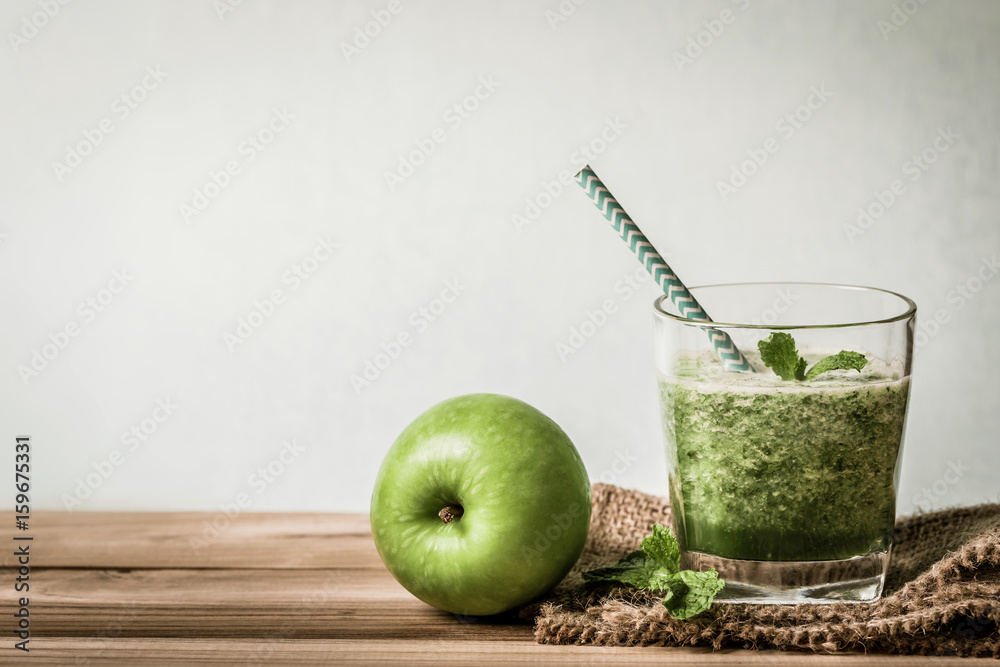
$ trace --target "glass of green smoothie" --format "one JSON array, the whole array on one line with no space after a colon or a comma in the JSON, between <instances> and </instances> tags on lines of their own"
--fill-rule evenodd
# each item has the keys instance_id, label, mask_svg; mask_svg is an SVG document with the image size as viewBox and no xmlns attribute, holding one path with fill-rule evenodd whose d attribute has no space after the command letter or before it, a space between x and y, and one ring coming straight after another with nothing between
<instances>
[{"instance_id":1,"label":"glass of green smoothie","mask_svg":"<svg viewBox=\"0 0 1000 667\"><path fill-rule=\"evenodd\" d=\"M668 469L673 528L681 547L682 569L716 569L728 585L718 600L748 602L870 601L880 597L891 552L902 443L909 390L916 305L900 294L874 288L812 283L746 283L697 287L689 290L715 322L685 320L666 296L655 301L655 352ZM754 368L754 372L725 371L710 338L712 331L727 333Z\"/></svg>"}]
</instances>

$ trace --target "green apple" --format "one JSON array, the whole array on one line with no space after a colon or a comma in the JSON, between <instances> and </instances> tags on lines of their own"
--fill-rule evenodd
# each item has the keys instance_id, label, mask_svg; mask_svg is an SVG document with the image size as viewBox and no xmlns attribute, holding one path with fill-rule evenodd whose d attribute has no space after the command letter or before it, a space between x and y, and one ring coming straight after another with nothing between
<instances>
[{"instance_id":1,"label":"green apple","mask_svg":"<svg viewBox=\"0 0 1000 667\"><path fill-rule=\"evenodd\" d=\"M436 608L459 614L477 616L497 614L532 600L559 582L579 558L588 532L591 509L591 490L588 475L578 452L561 428L538 410L514 398L492 394L471 394L448 399L430 408L406 428L391 447L378 472L371 503L370 520L376 547L389 572L413 595Z\"/></svg>"}]
</instances>

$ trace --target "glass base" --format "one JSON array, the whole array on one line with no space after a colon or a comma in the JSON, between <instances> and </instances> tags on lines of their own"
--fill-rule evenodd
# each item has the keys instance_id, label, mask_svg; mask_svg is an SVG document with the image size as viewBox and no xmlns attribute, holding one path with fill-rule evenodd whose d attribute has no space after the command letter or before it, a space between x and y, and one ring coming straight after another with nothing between
<instances>
[{"instance_id":1,"label":"glass base","mask_svg":"<svg viewBox=\"0 0 1000 667\"><path fill-rule=\"evenodd\" d=\"M729 559L696 552L681 553L681 569L704 570L713 567L727 584L715 601L730 603L775 603L782 604L850 602L866 602L878 599L882 593L890 553L877 553L840 560L812 561L762 561Z\"/></svg>"}]
</instances>

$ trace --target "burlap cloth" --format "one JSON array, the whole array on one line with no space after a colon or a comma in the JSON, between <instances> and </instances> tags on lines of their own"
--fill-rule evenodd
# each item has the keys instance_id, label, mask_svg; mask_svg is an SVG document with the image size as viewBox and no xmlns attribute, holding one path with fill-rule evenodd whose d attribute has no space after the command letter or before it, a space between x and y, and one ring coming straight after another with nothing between
<instances>
[{"instance_id":1,"label":"burlap cloth","mask_svg":"<svg viewBox=\"0 0 1000 667\"><path fill-rule=\"evenodd\" d=\"M848 603L781 605L716 604L706 613L684 621L670 617L655 596L628 588L612 589L582 582L581 571L612 564L637 547L656 522L669 526L670 510L667 499L600 483L593 486L593 510L589 536L581 558L569 575L542 600L521 610L522 619L534 619L536 640L541 643L636 646L641 645L702 645L715 647L791 648L825 652L848 650L883 651L897 653L1000 657L1000 504L952 509L898 519L885 594L874 603Z\"/></svg>"}]
</instances>

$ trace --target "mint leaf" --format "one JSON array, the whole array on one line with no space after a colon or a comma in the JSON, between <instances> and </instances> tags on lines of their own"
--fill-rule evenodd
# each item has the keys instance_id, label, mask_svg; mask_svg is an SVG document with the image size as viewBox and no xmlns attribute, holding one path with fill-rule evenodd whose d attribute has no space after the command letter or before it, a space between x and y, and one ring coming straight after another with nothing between
<instances>
[{"instance_id":1,"label":"mint leaf","mask_svg":"<svg viewBox=\"0 0 1000 667\"><path fill-rule=\"evenodd\" d=\"M591 570L583 573L583 580L597 582L613 582L628 585L635 588L651 590L655 592L661 592L666 590L666 577L676 573L676 569L672 572L663 567L641 550L632 552L613 566Z\"/></svg>"},{"instance_id":2,"label":"mint leaf","mask_svg":"<svg viewBox=\"0 0 1000 667\"><path fill-rule=\"evenodd\" d=\"M697 572L689 570L678 571L680 552L675 538L671 531L660 524L655 524L652 535L643 539L640 550L632 552L613 566L583 572L583 577L586 581L619 583L646 590L666 593L663 603L669 614L679 619L686 619L708 609L717 593L724 588L726 582L719 580L716 571Z\"/></svg>"},{"instance_id":3,"label":"mint leaf","mask_svg":"<svg viewBox=\"0 0 1000 667\"><path fill-rule=\"evenodd\" d=\"M652 535L643 539L641 543L641 550L667 572L674 573L678 572L680 556L679 547L671 531L660 524L654 524Z\"/></svg>"},{"instance_id":4,"label":"mint leaf","mask_svg":"<svg viewBox=\"0 0 1000 667\"><path fill-rule=\"evenodd\" d=\"M666 577L677 573L679 564L679 548L671 531L660 524L655 524L652 535L643 539L641 543L641 550L632 552L612 567L600 568L583 573L584 579L588 581L608 581L622 583L635 587L659 592L666 590Z\"/></svg>"},{"instance_id":5,"label":"mint leaf","mask_svg":"<svg viewBox=\"0 0 1000 667\"><path fill-rule=\"evenodd\" d=\"M715 597L725 586L725 581L718 579L718 574L713 568L703 572L685 570L671 576L667 583L669 589L662 603L670 615L679 619L686 619L701 613L709 609Z\"/></svg>"},{"instance_id":6,"label":"mint leaf","mask_svg":"<svg viewBox=\"0 0 1000 667\"><path fill-rule=\"evenodd\" d=\"M800 357L796 349L793 337L789 334L781 332L772 332L768 338L757 343L763 363L770 368L783 380L805 380L806 361Z\"/></svg>"},{"instance_id":7,"label":"mint leaf","mask_svg":"<svg viewBox=\"0 0 1000 667\"><path fill-rule=\"evenodd\" d=\"M819 375L828 371L839 369L852 369L860 371L864 368L867 363L867 359L862 355L856 352L850 351L842 351L837 354L829 356L816 363L805 375L805 380L810 380Z\"/></svg>"},{"instance_id":8,"label":"mint leaf","mask_svg":"<svg viewBox=\"0 0 1000 667\"><path fill-rule=\"evenodd\" d=\"M783 380L796 380L803 381L810 380L825 372L838 369L849 369L862 370L867 363L867 359L861 354L851 351L843 351L820 360L806 373L807 362L798 354L793 337L789 334L782 332L772 332L767 339L757 342L763 363L770 368Z\"/></svg>"}]
</instances>

